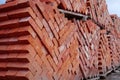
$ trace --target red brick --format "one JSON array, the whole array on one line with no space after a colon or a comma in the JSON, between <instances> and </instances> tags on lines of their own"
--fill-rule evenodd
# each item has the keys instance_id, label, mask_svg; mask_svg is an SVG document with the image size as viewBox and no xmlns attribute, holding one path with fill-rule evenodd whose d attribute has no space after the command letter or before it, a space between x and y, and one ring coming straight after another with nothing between
<instances>
[{"instance_id":1,"label":"red brick","mask_svg":"<svg viewBox=\"0 0 120 80\"><path fill-rule=\"evenodd\" d=\"M6 72L6 76L15 76L18 71L9 70Z\"/></svg>"},{"instance_id":2,"label":"red brick","mask_svg":"<svg viewBox=\"0 0 120 80\"><path fill-rule=\"evenodd\" d=\"M43 55L41 58L44 63L42 64L45 64L46 68L47 66L48 71L53 72L53 68L52 67L48 61L46 56Z\"/></svg>"},{"instance_id":3,"label":"red brick","mask_svg":"<svg viewBox=\"0 0 120 80\"><path fill-rule=\"evenodd\" d=\"M35 20L35 21L41 30L43 28L43 24L42 23L39 19L38 16Z\"/></svg>"},{"instance_id":4,"label":"red brick","mask_svg":"<svg viewBox=\"0 0 120 80\"><path fill-rule=\"evenodd\" d=\"M20 20L16 19L15 20L11 20L5 21L1 23L0 24L0 28L2 29L10 27L8 28L10 28L14 27L12 28L17 27L18 27L18 21Z\"/></svg>"},{"instance_id":5,"label":"red brick","mask_svg":"<svg viewBox=\"0 0 120 80\"><path fill-rule=\"evenodd\" d=\"M46 44L47 45L50 47L53 47L53 43L51 39L49 38L48 34L44 28L42 31L44 34L44 38L43 36L44 40L44 41Z\"/></svg>"},{"instance_id":6,"label":"red brick","mask_svg":"<svg viewBox=\"0 0 120 80\"><path fill-rule=\"evenodd\" d=\"M51 30L51 29L48 24L45 20L44 18L42 21L42 22L46 30L49 35L49 36L51 40L54 36Z\"/></svg>"},{"instance_id":7,"label":"red brick","mask_svg":"<svg viewBox=\"0 0 120 80\"><path fill-rule=\"evenodd\" d=\"M48 55L47 58L50 64L54 70L55 71L57 71L57 67L55 63L50 55Z\"/></svg>"},{"instance_id":8,"label":"red brick","mask_svg":"<svg viewBox=\"0 0 120 80\"><path fill-rule=\"evenodd\" d=\"M25 70L23 71L17 71L16 76L21 76L22 77L27 76L25 75L29 72Z\"/></svg>"},{"instance_id":9,"label":"red brick","mask_svg":"<svg viewBox=\"0 0 120 80\"><path fill-rule=\"evenodd\" d=\"M55 46L58 47L59 45L58 40L56 38L52 38L54 39L52 40Z\"/></svg>"},{"instance_id":10,"label":"red brick","mask_svg":"<svg viewBox=\"0 0 120 80\"><path fill-rule=\"evenodd\" d=\"M9 19L8 18L7 13L0 13L0 21L4 21Z\"/></svg>"},{"instance_id":11,"label":"red brick","mask_svg":"<svg viewBox=\"0 0 120 80\"><path fill-rule=\"evenodd\" d=\"M14 10L10 12L8 12L9 19L10 18L18 18L31 16L34 20L36 17L36 15L35 14L30 7L26 7L28 8L25 8Z\"/></svg>"},{"instance_id":12,"label":"red brick","mask_svg":"<svg viewBox=\"0 0 120 80\"><path fill-rule=\"evenodd\" d=\"M5 77L7 71L0 71L0 78L3 77Z\"/></svg>"},{"instance_id":13,"label":"red brick","mask_svg":"<svg viewBox=\"0 0 120 80\"><path fill-rule=\"evenodd\" d=\"M14 2L10 2L5 4L0 5L0 10L2 11L3 9L7 10L6 9L14 8L12 7L17 5L17 1L12 1Z\"/></svg>"}]
</instances>

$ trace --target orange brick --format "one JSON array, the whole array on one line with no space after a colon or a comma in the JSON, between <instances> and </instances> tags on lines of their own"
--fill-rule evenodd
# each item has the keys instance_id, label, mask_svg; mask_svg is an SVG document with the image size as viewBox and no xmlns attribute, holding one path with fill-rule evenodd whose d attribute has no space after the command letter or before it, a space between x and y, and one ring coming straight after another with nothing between
<instances>
[{"instance_id":1,"label":"orange brick","mask_svg":"<svg viewBox=\"0 0 120 80\"><path fill-rule=\"evenodd\" d=\"M50 55L48 55L47 58L51 66L53 67L54 71L57 71L57 67L55 63Z\"/></svg>"}]
</instances>

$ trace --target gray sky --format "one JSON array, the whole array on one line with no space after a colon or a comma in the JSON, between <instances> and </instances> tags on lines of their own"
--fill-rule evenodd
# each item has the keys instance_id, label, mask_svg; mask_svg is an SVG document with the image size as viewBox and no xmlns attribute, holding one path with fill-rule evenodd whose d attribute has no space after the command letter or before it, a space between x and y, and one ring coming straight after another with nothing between
<instances>
[{"instance_id":1,"label":"gray sky","mask_svg":"<svg viewBox=\"0 0 120 80\"><path fill-rule=\"evenodd\" d=\"M5 3L5 0L0 0L0 4L1 4Z\"/></svg>"},{"instance_id":2,"label":"gray sky","mask_svg":"<svg viewBox=\"0 0 120 80\"><path fill-rule=\"evenodd\" d=\"M106 0L108 7L109 13L112 14L117 14L120 18L120 0Z\"/></svg>"},{"instance_id":3,"label":"gray sky","mask_svg":"<svg viewBox=\"0 0 120 80\"><path fill-rule=\"evenodd\" d=\"M120 0L106 0L108 7L109 13L112 14L117 14L120 18ZM0 0L0 4L3 4L5 1L6 0Z\"/></svg>"}]
</instances>

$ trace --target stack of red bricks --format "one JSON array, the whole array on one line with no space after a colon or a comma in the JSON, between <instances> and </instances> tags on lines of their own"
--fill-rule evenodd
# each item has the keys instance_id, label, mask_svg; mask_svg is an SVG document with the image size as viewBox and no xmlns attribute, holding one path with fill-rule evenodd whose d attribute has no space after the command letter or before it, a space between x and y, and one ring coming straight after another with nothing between
<instances>
[{"instance_id":1,"label":"stack of red bricks","mask_svg":"<svg viewBox=\"0 0 120 80\"><path fill-rule=\"evenodd\" d=\"M58 2L58 7L62 8L62 9L65 9L65 10L70 10L70 11L79 12L83 14L87 14L86 0L58 0L59 2ZM57 0L56 0L57 1Z\"/></svg>"},{"instance_id":2,"label":"stack of red bricks","mask_svg":"<svg viewBox=\"0 0 120 80\"><path fill-rule=\"evenodd\" d=\"M89 15L90 15L92 19L96 21L96 22L102 26L109 27L107 26L112 25L112 21L108 11L106 1L104 0L87 0L88 16Z\"/></svg>"},{"instance_id":3,"label":"stack of red bricks","mask_svg":"<svg viewBox=\"0 0 120 80\"><path fill-rule=\"evenodd\" d=\"M120 24L119 21L120 23L120 18L116 15L110 15L113 21L114 25L113 27L114 31L114 36L118 37L119 39L120 37L120 26L119 28Z\"/></svg>"},{"instance_id":4,"label":"stack of red bricks","mask_svg":"<svg viewBox=\"0 0 120 80\"><path fill-rule=\"evenodd\" d=\"M93 20L88 20L84 21L73 19L69 20L65 15L59 12L58 8L73 11L79 13L87 14L88 10L87 7L89 7L87 1L83 0L27 0L7 0L7 4L0 5L0 79L3 80L59 80L77 80L96 77L100 74L106 72L114 67L119 66L120 58L119 56L120 52L119 50L120 46L120 39L118 38L120 31L117 31L117 36L114 36L119 24L115 24L115 27L112 27L112 25L108 25L112 28L105 28L105 30L101 30L99 26L95 24ZM113 28L115 30L109 34L106 33ZM111 39L108 39L107 36L112 36ZM118 19L114 19L119 22ZM113 22L109 23L113 25ZM113 21L111 18L109 20ZM109 22L107 18L106 21ZM106 24L104 23L100 22L102 24ZM93 13L89 13L93 15ZM92 5L92 3L89 4ZM98 18L98 16L95 17ZM114 64L111 63L114 62ZM92 11L95 12L97 11Z\"/></svg>"},{"instance_id":5,"label":"stack of red bricks","mask_svg":"<svg viewBox=\"0 0 120 80\"><path fill-rule=\"evenodd\" d=\"M98 69L100 74L103 74L110 70L111 70L112 64L111 65L112 61L112 56L111 58L112 54L110 54L110 50L111 50L109 47L109 41L106 34L106 30L101 30L100 33L100 38L98 52L98 58L99 62L98 65Z\"/></svg>"},{"instance_id":6,"label":"stack of red bricks","mask_svg":"<svg viewBox=\"0 0 120 80\"><path fill-rule=\"evenodd\" d=\"M112 20L114 24L111 29L111 35L110 33L111 37L110 35L111 40L112 52L115 52L112 54L117 54L113 56L115 57L113 58L114 60L114 64L112 64L117 66L119 64L120 60L119 61L119 56L116 56L120 54L120 45L119 47L120 41L120 25L119 21L120 23L120 18L116 15L111 15Z\"/></svg>"}]
</instances>

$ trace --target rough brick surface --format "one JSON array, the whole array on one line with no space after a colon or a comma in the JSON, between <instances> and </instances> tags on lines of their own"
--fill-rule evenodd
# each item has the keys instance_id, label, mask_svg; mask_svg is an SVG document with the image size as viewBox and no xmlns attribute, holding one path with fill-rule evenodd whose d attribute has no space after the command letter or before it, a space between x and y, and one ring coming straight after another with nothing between
<instances>
[{"instance_id":1,"label":"rough brick surface","mask_svg":"<svg viewBox=\"0 0 120 80\"><path fill-rule=\"evenodd\" d=\"M109 15L105 2L105 0L98 1L94 0L7 0L5 4L0 5L0 80L77 80L91 78L99 76L104 73L119 66L120 64L120 56L119 58L120 52L120 19L115 15ZM69 20L64 14L59 12L58 8L88 15L92 18L85 21L74 19ZM101 31L100 25L104 27ZM98 24L95 23L100 23Z\"/></svg>"}]
</instances>

